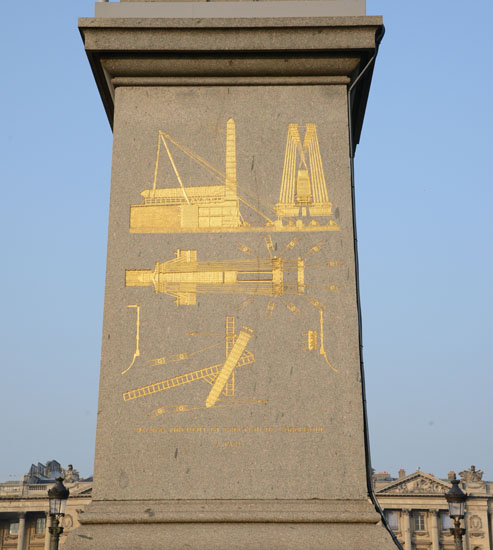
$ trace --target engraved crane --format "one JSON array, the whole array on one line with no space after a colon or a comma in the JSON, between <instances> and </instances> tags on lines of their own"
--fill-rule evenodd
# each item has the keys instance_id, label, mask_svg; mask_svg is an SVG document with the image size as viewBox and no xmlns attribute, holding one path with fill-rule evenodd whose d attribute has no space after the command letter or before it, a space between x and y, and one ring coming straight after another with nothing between
<instances>
[{"instance_id":1,"label":"engraved crane","mask_svg":"<svg viewBox=\"0 0 493 550\"><path fill-rule=\"evenodd\" d=\"M264 201L257 191L257 175L254 189L251 184L244 185L237 179L236 127L234 119L228 118L226 125L225 169L221 170L167 133L159 130L152 188L141 190L142 203L130 205L130 224L129 229L131 233L192 233L211 232L216 233L264 231L338 231L339 227L332 218L332 204L329 199L317 134L317 126L313 123L306 124L303 142L301 140L298 123L289 123L279 201L274 207L268 198ZM325 226L313 217L330 218ZM169 162L160 162L165 150ZM163 179L168 181L165 187L157 186ZM188 170L183 161L189 159ZM177 184L169 185L176 178ZM189 178L191 185L184 185ZM178 153L177 159L172 155Z\"/></svg>"}]
</instances>

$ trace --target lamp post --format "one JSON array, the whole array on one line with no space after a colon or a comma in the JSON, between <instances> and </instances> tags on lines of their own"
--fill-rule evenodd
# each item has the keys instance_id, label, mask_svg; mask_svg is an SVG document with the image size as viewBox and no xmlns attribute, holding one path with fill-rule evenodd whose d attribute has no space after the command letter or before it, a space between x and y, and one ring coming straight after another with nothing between
<instances>
[{"instance_id":1,"label":"lamp post","mask_svg":"<svg viewBox=\"0 0 493 550\"><path fill-rule=\"evenodd\" d=\"M50 550L58 550L60 536L63 531L63 527L60 524L60 518L64 516L66 504L69 496L69 490L64 486L62 477L58 477L55 484L48 492L50 512L50 522L49 531L51 536L50 539Z\"/></svg>"},{"instance_id":2,"label":"lamp post","mask_svg":"<svg viewBox=\"0 0 493 550\"><path fill-rule=\"evenodd\" d=\"M462 539L466 529L461 528L461 521L464 517L465 502L467 497L465 493L459 488L459 481L455 478L451 480L452 487L449 492L445 495L449 508L449 514L454 522L454 527L450 528L451 535L454 535L455 546L456 550L463 550L463 544Z\"/></svg>"}]
</instances>

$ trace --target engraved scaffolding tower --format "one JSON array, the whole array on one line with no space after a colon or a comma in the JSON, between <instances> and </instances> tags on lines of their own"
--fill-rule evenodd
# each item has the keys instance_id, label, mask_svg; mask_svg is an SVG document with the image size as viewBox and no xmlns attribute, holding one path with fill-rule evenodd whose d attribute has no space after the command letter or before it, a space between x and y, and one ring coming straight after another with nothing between
<instances>
[{"instance_id":1,"label":"engraved scaffolding tower","mask_svg":"<svg viewBox=\"0 0 493 550\"><path fill-rule=\"evenodd\" d=\"M305 127L305 136L302 144L297 123L289 124L287 137L282 180L279 201L276 205L276 212L279 218L305 216L330 216L332 212L332 204L329 200L318 140L316 125L308 122Z\"/></svg>"}]
</instances>

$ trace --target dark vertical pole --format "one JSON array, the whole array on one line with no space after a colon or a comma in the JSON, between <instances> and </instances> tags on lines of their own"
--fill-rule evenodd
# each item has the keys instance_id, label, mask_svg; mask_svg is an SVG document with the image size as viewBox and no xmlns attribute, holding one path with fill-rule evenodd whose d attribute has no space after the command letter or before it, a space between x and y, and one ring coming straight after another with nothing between
<instances>
[{"instance_id":1,"label":"dark vertical pole","mask_svg":"<svg viewBox=\"0 0 493 550\"><path fill-rule=\"evenodd\" d=\"M59 540L60 536L63 531L63 527L61 527L59 523L59 518L55 515L51 515L51 524L49 528L50 536L51 534L50 541L50 550L59 550Z\"/></svg>"},{"instance_id":2,"label":"dark vertical pole","mask_svg":"<svg viewBox=\"0 0 493 550\"><path fill-rule=\"evenodd\" d=\"M463 550L463 536L465 532L465 529L461 528L461 526L460 519L455 519L454 522L454 527L450 529L451 533L454 535L455 549L458 550Z\"/></svg>"}]
</instances>

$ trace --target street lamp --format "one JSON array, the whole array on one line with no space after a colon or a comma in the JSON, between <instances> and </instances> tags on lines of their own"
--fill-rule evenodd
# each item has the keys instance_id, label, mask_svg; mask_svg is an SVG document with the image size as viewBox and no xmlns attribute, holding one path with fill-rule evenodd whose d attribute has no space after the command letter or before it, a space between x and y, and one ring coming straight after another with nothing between
<instances>
[{"instance_id":1,"label":"street lamp","mask_svg":"<svg viewBox=\"0 0 493 550\"><path fill-rule=\"evenodd\" d=\"M459 481L455 478L451 480L452 486L449 492L445 495L449 508L449 514L454 522L454 526L450 530L451 534L454 535L455 546L456 550L463 550L463 545L462 538L465 533L465 529L461 528L461 521L464 517L465 502L467 497L465 493L459 488Z\"/></svg>"},{"instance_id":2,"label":"street lamp","mask_svg":"<svg viewBox=\"0 0 493 550\"><path fill-rule=\"evenodd\" d=\"M59 540L60 536L63 531L63 527L60 524L59 519L64 516L66 504L69 496L69 490L64 486L62 477L58 477L55 484L48 492L50 512L50 524L49 531L51 535L50 540L50 550L58 550Z\"/></svg>"}]
</instances>

